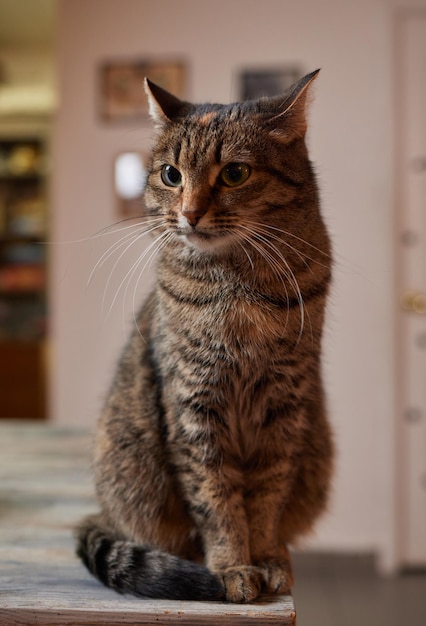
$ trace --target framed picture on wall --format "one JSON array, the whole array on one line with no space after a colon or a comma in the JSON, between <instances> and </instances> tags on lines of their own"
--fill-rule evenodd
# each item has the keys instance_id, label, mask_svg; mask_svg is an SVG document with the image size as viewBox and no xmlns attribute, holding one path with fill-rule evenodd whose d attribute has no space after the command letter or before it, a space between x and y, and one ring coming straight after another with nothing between
<instances>
[{"instance_id":1,"label":"framed picture on wall","mask_svg":"<svg viewBox=\"0 0 426 626\"><path fill-rule=\"evenodd\" d=\"M148 112L147 98L144 89L144 77L146 76L156 83L179 97L183 97L186 86L186 69L185 64L179 61L151 61L141 59L130 61L117 61L103 64L100 69L100 114L102 119L109 122L128 120L147 116Z\"/></svg>"},{"instance_id":2,"label":"framed picture on wall","mask_svg":"<svg viewBox=\"0 0 426 626\"><path fill-rule=\"evenodd\" d=\"M243 70L240 74L240 96L242 100L251 100L266 96L273 96L282 94L286 89L303 76L303 73L298 66L289 65L278 68L253 69Z\"/></svg>"}]
</instances>

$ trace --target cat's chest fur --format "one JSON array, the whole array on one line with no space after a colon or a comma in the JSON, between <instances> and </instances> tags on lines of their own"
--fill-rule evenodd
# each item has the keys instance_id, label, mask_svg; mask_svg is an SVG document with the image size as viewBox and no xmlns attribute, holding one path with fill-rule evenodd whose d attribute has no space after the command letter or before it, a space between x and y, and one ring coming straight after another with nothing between
<instances>
[{"instance_id":1,"label":"cat's chest fur","mask_svg":"<svg viewBox=\"0 0 426 626\"><path fill-rule=\"evenodd\" d=\"M297 332L291 332L292 328L300 328L300 311L291 314L285 307L270 302L250 285L228 280L224 274L213 273L203 281L181 272L167 272L160 269L157 290L158 317L156 335L160 338L158 360L161 365L163 380L163 399L172 437L184 432L188 441L195 442L204 436L206 430L217 429L221 439L221 447L227 455L242 463L250 462L265 445L265 424L270 437L273 428L271 416L274 412L297 402L307 378L303 374L307 361L302 365L296 353L301 347L293 337L297 337ZM188 419L183 409L192 403L195 413L198 403L204 407L198 419L194 417L194 410ZM298 412L294 411L285 419L298 421Z\"/></svg>"},{"instance_id":2,"label":"cat's chest fur","mask_svg":"<svg viewBox=\"0 0 426 626\"><path fill-rule=\"evenodd\" d=\"M263 289L257 289L256 285L244 281L241 277L216 269L197 276L169 265L158 271L158 290L164 328L177 331L178 338L183 333L193 336L194 341L198 341L201 349L216 350L221 347L230 359L242 365L244 360L249 359L249 370L256 366L263 367L262 361L270 362L270 350L274 351L274 342L290 330L290 316L285 301L274 303L273 296Z\"/></svg>"}]
</instances>

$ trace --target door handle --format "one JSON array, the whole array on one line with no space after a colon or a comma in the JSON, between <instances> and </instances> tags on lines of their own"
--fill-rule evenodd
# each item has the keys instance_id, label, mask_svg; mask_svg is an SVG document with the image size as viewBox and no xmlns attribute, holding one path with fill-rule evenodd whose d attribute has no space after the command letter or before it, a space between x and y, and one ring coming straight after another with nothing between
<instances>
[{"instance_id":1,"label":"door handle","mask_svg":"<svg viewBox=\"0 0 426 626\"><path fill-rule=\"evenodd\" d=\"M411 312L420 315L426 315L426 293L418 291L409 291L403 296L401 306L404 311Z\"/></svg>"}]
</instances>

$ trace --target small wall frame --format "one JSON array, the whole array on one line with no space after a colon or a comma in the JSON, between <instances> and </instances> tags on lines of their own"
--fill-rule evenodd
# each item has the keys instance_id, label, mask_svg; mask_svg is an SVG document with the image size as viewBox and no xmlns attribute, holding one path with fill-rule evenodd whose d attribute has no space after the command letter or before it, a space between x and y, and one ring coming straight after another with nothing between
<instances>
[{"instance_id":1,"label":"small wall frame","mask_svg":"<svg viewBox=\"0 0 426 626\"><path fill-rule=\"evenodd\" d=\"M141 59L127 61L125 60L104 63L100 69L100 91L99 106L101 118L107 122L113 122L127 120L133 120L146 117L148 113L147 97L144 91L144 77L146 76L159 85L179 97L183 97L186 87L187 72L185 64L180 61L153 61Z\"/></svg>"},{"instance_id":2,"label":"small wall frame","mask_svg":"<svg viewBox=\"0 0 426 626\"><path fill-rule=\"evenodd\" d=\"M277 68L256 68L244 70L240 72L240 96L241 100L254 100L266 96L275 96L284 93L286 89L302 77L303 73L298 65L289 65Z\"/></svg>"}]
</instances>

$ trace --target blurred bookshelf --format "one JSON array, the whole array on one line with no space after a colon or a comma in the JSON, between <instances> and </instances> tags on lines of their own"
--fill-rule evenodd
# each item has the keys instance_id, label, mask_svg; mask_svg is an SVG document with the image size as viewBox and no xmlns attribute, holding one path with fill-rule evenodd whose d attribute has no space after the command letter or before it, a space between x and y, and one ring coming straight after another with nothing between
<instances>
[{"instance_id":1,"label":"blurred bookshelf","mask_svg":"<svg viewBox=\"0 0 426 626\"><path fill-rule=\"evenodd\" d=\"M48 165L47 138L35 135L0 137L0 388L0 418L28 418L41 419L46 417L46 349L48 318L47 273L48 207L47 181Z\"/></svg>"}]
</instances>

